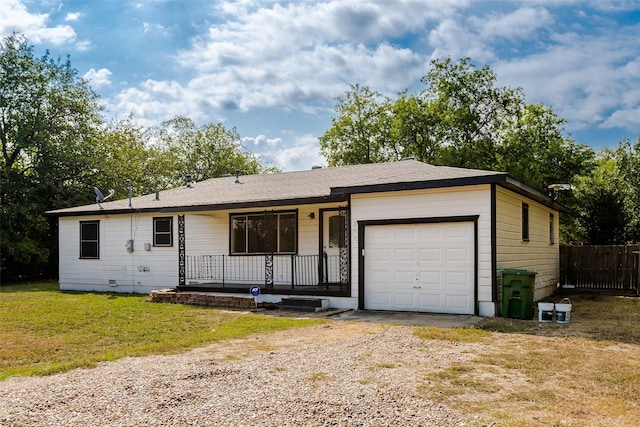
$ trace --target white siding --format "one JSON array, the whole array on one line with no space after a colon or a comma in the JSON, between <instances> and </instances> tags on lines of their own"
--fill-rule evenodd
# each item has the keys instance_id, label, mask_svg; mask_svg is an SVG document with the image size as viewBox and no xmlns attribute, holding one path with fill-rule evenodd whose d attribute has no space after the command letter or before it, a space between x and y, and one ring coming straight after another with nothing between
<instances>
[{"instance_id":1,"label":"white siding","mask_svg":"<svg viewBox=\"0 0 640 427\"><path fill-rule=\"evenodd\" d=\"M132 213L119 215L102 215L75 217L60 217L59 222L59 278L61 290L105 291L147 293L152 290L176 286L178 279L177 237L177 215ZM99 259L79 259L80 221L99 220ZM153 247L153 216L173 216L173 247ZM127 253L126 244L129 239L135 240L133 253ZM149 252L144 249L146 242L151 245Z\"/></svg>"},{"instance_id":2,"label":"white siding","mask_svg":"<svg viewBox=\"0 0 640 427\"><path fill-rule=\"evenodd\" d=\"M264 212L266 208L242 209L186 214L185 223L186 251L187 255L218 255L229 254L229 215L237 213ZM319 244L319 209L336 208L339 204L324 204L322 205L307 205L274 207L273 210L277 211L298 210L298 255L317 255ZM315 217L311 219L308 215L313 212Z\"/></svg>"},{"instance_id":3,"label":"white siding","mask_svg":"<svg viewBox=\"0 0 640 427\"><path fill-rule=\"evenodd\" d=\"M60 249L59 278L61 289L71 290L125 292L147 293L153 290L178 286L178 214L147 214L133 213L129 214L64 217L59 218L59 245ZM229 217L230 213L263 212L264 208L185 213L185 247L187 255L225 255L229 253ZM336 208L338 204L308 205L275 207L276 211L298 209L298 255L317 255L319 246L319 209ZM100 258L96 260L79 259L79 221L100 220ZM153 216L173 216L173 247L151 247L150 251L144 251L145 243L153 244ZM127 253L126 244L129 239L134 239L134 253ZM315 218L308 218L313 211ZM109 282L115 280L115 286Z\"/></svg>"},{"instance_id":4,"label":"white siding","mask_svg":"<svg viewBox=\"0 0 640 427\"><path fill-rule=\"evenodd\" d=\"M553 293L559 280L559 212L498 186L496 193L496 251L498 271L508 268L522 268L536 271L534 300L538 300ZM529 242L522 241L522 203L527 203L529 207ZM554 243L550 243L549 213L554 215Z\"/></svg>"},{"instance_id":5,"label":"white siding","mask_svg":"<svg viewBox=\"0 0 640 427\"><path fill-rule=\"evenodd\" d=\"M358 221L371 220L382 220L406 218L423 218L479 215L478 224L478 296L480 315L485 316L495 316L495 305L492 301L491 282L491 223L490 186L486 185L438 189L403 191L371 194L353 195L351 201L351 225L352 269L351 274L352 296L357 299L358 293L358 237L357 233Z\"/></svg>"}]
</instances>

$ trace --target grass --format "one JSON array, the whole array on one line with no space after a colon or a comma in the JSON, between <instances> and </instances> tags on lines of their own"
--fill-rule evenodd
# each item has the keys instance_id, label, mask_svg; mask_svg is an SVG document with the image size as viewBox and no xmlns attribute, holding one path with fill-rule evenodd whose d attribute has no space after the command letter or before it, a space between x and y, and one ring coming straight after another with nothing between
<instances>
[{"instance_id":1,"label":"grass","mask_svg":"<svg viewBox=\"0 0 640 427\"><path fill-rule=\"evenodd\" d=\"M217 341L245 337L251 334L267 333L294 327L301 327L319 323L323 320L284 318L190 306L148 303L144 295L60 292L55 283L39 283L25 285L1 286L0 292L0 380L17 375L45 375L62 372L79 367L91 367L102 361L110 361L129 356L139 356L176 353Z\"/></svg>"},{"instance_id":2,"label":"grass","mask_svg":"<svg viewBox=\"0 0 640 427\"><path fill-rule=\"evenodd\" d=\"M571 323L564 325L553 323L540 323L535 320L485 319L474 327L462 329L444 329L438 333L418 328L415 334L425 339L437 339L450 342L453 348L461 342L474 342L476 347L471 353L465 352L469 360L448 365L434 366L422 371L423 383L419 391L422 396L442 402L476 418L477 425L497 425L507 427L516 427L546 425L583 426L609 425L636 426L640 414L640 299L607 295L574 294L570 296L572 301Z\"/></svg>"}]
</instances>

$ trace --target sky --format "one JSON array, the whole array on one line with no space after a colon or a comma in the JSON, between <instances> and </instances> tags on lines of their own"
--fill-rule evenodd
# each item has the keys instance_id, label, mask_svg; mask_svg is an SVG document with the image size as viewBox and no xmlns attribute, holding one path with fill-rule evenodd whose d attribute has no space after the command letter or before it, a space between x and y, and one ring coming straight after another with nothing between
<instances>
[{"instance_id":1,"label":"sky","mask_svg":"<svg viewBox=\"0 0 640 427\"><path fill-rule=\"evenodd\" d=\"M478 66L489 65L498 76L498 86L521 87L528 103L544 103L566 120L565 135L592 148L613 147L625 137L635 143L640 133L640 1L470 1L460 0L384 1L271 1L249 0L226 1L170 0L0 0L0 38L16 32L26 35L37 52L70 58L72 65L100 96L106 121L131 116L145 126L159 126L161 122L181 114L200 124L221 123L227 128L237 128L245 148L283 171L302 170L327 163L321 155L318 138L330 128L337 100L356 83L392 97L405 88L414 93L425 87L420 82L433 58L469 58Z\"/></svg>"}]
</instances>

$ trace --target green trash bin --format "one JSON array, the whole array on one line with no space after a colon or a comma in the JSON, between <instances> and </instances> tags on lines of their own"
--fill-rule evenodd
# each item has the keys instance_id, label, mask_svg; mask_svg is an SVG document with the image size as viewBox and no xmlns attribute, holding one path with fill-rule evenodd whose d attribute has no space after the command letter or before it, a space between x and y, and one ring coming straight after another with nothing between
<instances>
[{"instance_id":1,"label":"green trash bin","mask_svg":"<svg viewBox=\"0 0 640 427\"><path fill-rule=\"evenodd\" d=\"M533 316L533 304L534 284L536 272L534 271L522 269L506 269L502 271L502 317L521 319L531 319Z\"/></svg>"}]
</instances>

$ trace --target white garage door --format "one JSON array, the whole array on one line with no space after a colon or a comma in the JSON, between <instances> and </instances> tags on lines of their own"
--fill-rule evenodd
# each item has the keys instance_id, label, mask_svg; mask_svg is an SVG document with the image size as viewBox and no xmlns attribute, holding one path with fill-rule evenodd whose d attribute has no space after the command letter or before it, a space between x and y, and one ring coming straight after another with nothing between
<instances>
[{"instance_id":1,"label":"white garage door","mask_svg":"<svg viewBox=\"0 0 640 427\"><path fill-rule=\"evenodd\" d=\"M461 314L474 314L474 226L472 222L387 225L366 226L365 231L365 280L364 309L379 310L412 311Z\"/></svg>"}]
</instances>

